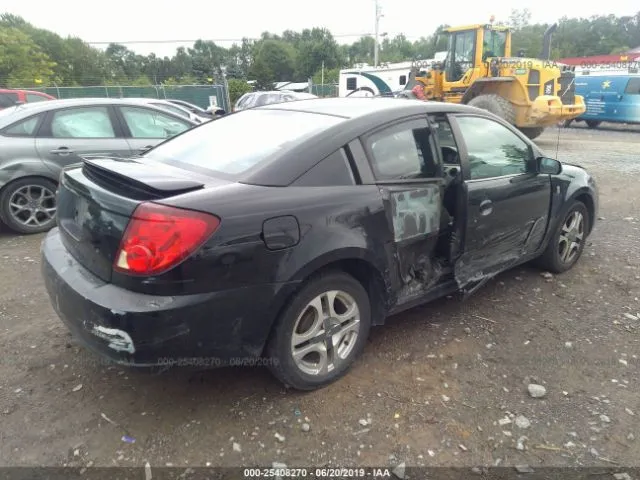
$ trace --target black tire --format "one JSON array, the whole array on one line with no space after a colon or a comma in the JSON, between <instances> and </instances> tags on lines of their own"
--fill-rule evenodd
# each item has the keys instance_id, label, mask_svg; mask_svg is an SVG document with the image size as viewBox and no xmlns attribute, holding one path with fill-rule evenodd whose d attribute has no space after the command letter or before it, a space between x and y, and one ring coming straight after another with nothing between
<instances>
[{"instance_id":1,"label":"black tire","mask_svg":"<svg viewBox=\"0 0 640 480\"><path fill-rule=\"evenodd\" d=\"M543 127L522 127L524 128L519 128L520 131L525 134L528 138L532 140L538 137L543 133L544 129Z\"/></svg>"},{"instance_id":2,"label":"black tire","mask_svg":"<svg viewBox=\"0 0 640 480\"><path fill-rule=\"evenodd\" d=\"M28 186L34 186L38 188L45 189L54 194L52 206L57 207L57 202L55 196L57 185L53 182L47 179L38 177L31 177L18 180L11 183L4 187L0 194L0 218L5 225L11 230L17 233L24 234L34 234L48 231L56 225L56 220L55 215L48 221L40 225L27 225L19 221L15 216L11 209L10 204L12 197L20 190Z\"/></svg>"},{"instance_id":3,"label":"black tire","mask_svg":"<svg viewBox=\"0 0 640 480\"><path fill-rule=\"evenodd\" d=\"M570 127L574 120L565 120L562 124L563 127L566 128Z\"/></svg>"},{"instance_id":4,"label":"black tire","mask_svg":"<svg viewBox=\"0 0 640 480\"><path fill-rule=\"evenodd\" d=\"M473 98L468 103L468 105L488 111L494 114L513 125L515 124L515 111L512 104L507 99L496 94L484 94Z\"/></svg>"},{"instance_id":5,"label":"black tire","mask_svg":"<svg viewBox=\"0 0 640 480\"><path fill-rule=\"evenodd\" d=\"M601 121L591 120L586 120L586 125L587 123L588 128L594 129L598 127L601 123Z\"/></svg>"},{"instance_id":6,"label":"black tire","mask_svg":"<svg viewBox=\"0 0 640 480\"><path fill-rule=\"evenodd\" d=\"M561 223L559 223L544 252L537 261L538 266L553 273L562 273L571 269L582 255L590 227L590 219L588 210L584 203L576 200L570 207L564 216ZM575 212L581 213L583 219L582 236L577 252L568 262L564 262L561 257L560 246L560 237L564 226L569 220Z\"/></svg>"},{"instance_id":7,"label":"black tire","mask_svg":"<svg viewBox=\"0 0 640 480\"><path fill-rule=\"evenodd\" d=\"M279 380L287 386L298 390L308 391L317 389L332 383L344 375L350 368L355 360L361 353L366 343L371 325L371 310L369 296L361 284L351 276L341 272L331 272L310 279L289 303L277 321L266 348L267 365L272 374ZM296 363L293 357L292 346L292 338L298 319L307 309L311 301L326 292L337 290L343 292L350 296L358 307L360 314L359 330L354 343L345 359L341 360L337 367L327 373L314 375L304 371Z\"/></svg>"}]
</instances>

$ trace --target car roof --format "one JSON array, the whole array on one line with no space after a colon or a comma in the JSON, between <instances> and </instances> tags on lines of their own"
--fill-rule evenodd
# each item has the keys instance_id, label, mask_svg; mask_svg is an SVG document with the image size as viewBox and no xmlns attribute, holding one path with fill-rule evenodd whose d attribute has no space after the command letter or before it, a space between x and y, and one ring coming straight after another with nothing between
<instances>
[{"instance_id":1,"label":"car roof","mask_svg":"<svg viewBox=\"0 0 640 480\"><path fill-rule=\"evenodd\" d=\"M496 119L496 116L484 110L466 105L438 102L427 102L419 100L377 97L368 98L331 98L305 99L261 106L240 111L232 115L242 115L248 112L273 111L289 112L293 114L302 114L325 115L339 118L343 120L315 134L303 141L282 149L281 154L255 171L248 174L241 180L250 183L279 186L287 185L314 166L316 162L333 153L350 142L379 128L397 121L417 116L424 116L430 113L469 113Z\"/></svg>"},{"instance_id":2,"label":"car roof","mask_svg":"<svg viewBox=\"0 0 640 480\"><path fill-rule=\"evenodd\" d=\"M259 109L269 109L286 110L337 116L349 119L363 118L370 116L372 121L376 120L381 113L388 118L395 116L404 117L408 115L426 113L461 113L470 112L477 113L478 109L466 105L438 102L427 102L420 100L403 99L383 97L360 97L354 98L343 97L339 98L310 98L297 101L266 105L254 108Z\"/></svg>"},{"instance_id":3,"label":"car roof","mask_svg":"<svg viewBox=\"0 0 640 480\"><path fill-rule=\"evenodd\" d=\"M179 116L160 107L146 104L147 102L141 102L145 99L125 98L76 98L72 99L61 99L49 100L45 102L38 102L22 104L16 107L8 107L14 109L11 114L0 115L0 129L15 122L36 114L62 108L87 106L90 105L140 105L144 103L146 107L160 112L178 117ZM191 123L196 126L197 123L185 117L179 117L180 119ZM159 99L147 99L150 101Z\"/></svg>"}]
</instances>

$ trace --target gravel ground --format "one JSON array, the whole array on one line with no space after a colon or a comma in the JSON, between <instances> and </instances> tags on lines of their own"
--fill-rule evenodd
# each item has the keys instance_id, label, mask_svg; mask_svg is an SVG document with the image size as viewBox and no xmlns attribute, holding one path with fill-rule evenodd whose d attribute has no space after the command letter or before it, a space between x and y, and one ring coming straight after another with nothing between
<instances>
[{"instance_id":1,"label":"gravel ground","mask_svg":"<svg viewBox=\"0 0 640 480\"><path fill-rule=\"evenodd\" d=\"M496 465L564 466L603 465L639 466L640 458L640 398L638 394L640 342L640 244L638 228L640 221L640 129L615 127L590 130L579 127L548 131L537 141L552 156L588 167L597 177L601 196L601 218L580 262L571 272L547 279L536 269L525 266L503 274L463 303L457 298L444 299L393 318L386 326L374 329L364 355L346 378L325 389L307 394L286 391L261 368L239 368L201 372L176 370L154 375L105 365L76 345L51 309L39 273L39 247L42 236L19 237L3 231L0 236L0 462L4 466L139 466L148 461L153 466L271 466L274 461L292 466L351 465L392 467L398 464L451 466ZM540 384L546 391L542 398L533 398L527 385ZM134 438L136 443L126 443L123 434Z\"/></svg>"}]
</instances>

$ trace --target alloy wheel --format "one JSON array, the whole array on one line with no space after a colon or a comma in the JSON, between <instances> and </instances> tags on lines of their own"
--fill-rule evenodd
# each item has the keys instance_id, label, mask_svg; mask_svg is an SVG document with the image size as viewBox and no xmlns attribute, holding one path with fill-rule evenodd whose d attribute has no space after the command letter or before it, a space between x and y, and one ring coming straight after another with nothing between
<instances>
[{"instance_id":1,"label":"alloy wheel","mask_svg":"<svg viewBox=\"0 0 640 480\"><path fill-rule=\"evenodd\" d=\"M293 334L291 340L291 352L295 365L305 374L315 376L323 376L332 372L346 362L354 349L360 330L360 310L354 298L344 291L332 290L323 293L317 296L304 308L294 324Z\"/></svg>"},{"instance_id":2,"label":"alloy wheel","mask_svg":"<svg viewBox=\"0 0 640 480\"><path fill-rule=\"evenodd\" d=\"M584 236L584 219L583 214L579 211L573 211L567 218L564 223L561 230L558 243L558 252L560 260L566 264L571 263L576 257L579 254Z\"/></svg>"},{"instance_id":3,"label":"alloy wheel","mask_svg":"<svg viewBox=\"0 0 640 480\"><path fill-rule=\"evenodd\" d=\"M9 200L9 212L13 220L18 223L27 227L42 227L54 220L56 212L56 202L55 193L43 185L29 184L18 188L11 196Z\"/></svg>"}]
</instances>

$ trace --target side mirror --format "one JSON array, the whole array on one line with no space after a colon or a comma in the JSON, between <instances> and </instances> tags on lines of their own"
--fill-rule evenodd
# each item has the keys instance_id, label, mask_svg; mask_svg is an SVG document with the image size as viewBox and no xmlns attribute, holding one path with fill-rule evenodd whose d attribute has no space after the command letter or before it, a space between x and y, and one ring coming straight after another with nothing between
<instances>
[{"instance_id":1,"label":"side mirror","mask_svg":"<svg viewBox=\"0 0 640 480\"><path fill-rule=\"evenodd\" d=\"M557 175L562 172L562 164L557 160L545 157L540 157L536 159L536 167L537 173L542 174Z\"/></svg>"}]
</instances>

